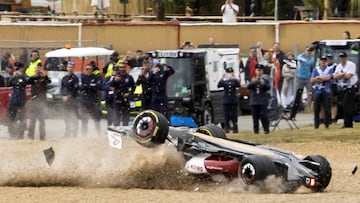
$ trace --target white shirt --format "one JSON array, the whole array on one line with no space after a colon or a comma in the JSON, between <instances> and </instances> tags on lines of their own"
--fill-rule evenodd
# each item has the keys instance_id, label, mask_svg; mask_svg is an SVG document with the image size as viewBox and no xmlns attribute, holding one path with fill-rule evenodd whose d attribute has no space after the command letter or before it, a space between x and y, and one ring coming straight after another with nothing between
<instances>
[{"instance_id":1,"label":"white shirt","mask_svg":"<svg viewBox=\"0 0 360 203\"><path fill-rule=\"evenodd\" d=\"M221 8L221 12L223 13L222 22L225 23L236 23L237 21L237 14L239 11L239 6L235 4L231 4L231 6L228 4L223 4Z\"/></svg>"},{"instance_id":2,"label":"white shirt","mask_svg":"<svg viewBox=\"0 0 360 203\"><path fill-rule=\"evenodd\" d=\"M338 80L338 85L341 87L349 88L356 84L358 80L358 76L356 72L356 67L355 63L351 62L352 61L347 61L345 65L343 66L341 63L337 65L335 70L334 74L337 73L341 74L344 73L351 73L352 75L352 77L350 79L346 80L347 79L342 79Z\"/></svg>"}]
</instances>

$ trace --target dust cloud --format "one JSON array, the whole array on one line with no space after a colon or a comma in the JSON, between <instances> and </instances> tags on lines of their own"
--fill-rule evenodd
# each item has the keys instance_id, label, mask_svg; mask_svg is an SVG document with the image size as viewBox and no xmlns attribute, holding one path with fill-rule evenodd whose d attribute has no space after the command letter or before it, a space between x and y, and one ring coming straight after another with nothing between
<instances>
[{"instance_id":1,"label":"dust cloud","mask_svg":"<svg viewBox=\"0 0 360 203\"><path fill-rule=\"evenodd\" d=\"M140 145L132 139L128 137L124 137L123 142L123 148L120 150L109 147L106 136L86 136L88 137L66 138L44 141L30 140L26 139L22 140L0 140L0 152L1 156L0 163L0 186L31 187L59 186L64 187L73 187L119 188L128 189L134 188L151 189L182 190L191 191L208 191L252 193L280 193L284 191L281 186L282 182L279 178L269 177L261 186L244 186L238 178L231 180L224 178L217 178L205 176L188 175L184 170L185 161L181 153L176 151L174 147L166 145L162 145L152 148L147 148ZM51 146L55 152L55 158L51 166L47 165L43 151Z\"/></svg>"}]
</instances>

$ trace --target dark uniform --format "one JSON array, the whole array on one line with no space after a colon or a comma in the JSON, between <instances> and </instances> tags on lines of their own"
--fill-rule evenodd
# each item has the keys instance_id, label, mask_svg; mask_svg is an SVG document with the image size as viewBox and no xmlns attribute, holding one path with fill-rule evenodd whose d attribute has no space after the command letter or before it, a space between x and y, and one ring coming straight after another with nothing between
<instances>
[{"instance_id":1,"label":"dark uniform","mask_svg":"<svg viewBox=\"0 0 360 203\"><path fill-rule=\"evenodd\" d=\"M115 77L120 77L120 80L117 81L116 78L112 81L110 85L114 90L114 126L119 126L120 124L120 115L122 118L122 125L125 126L129 124L130 112L130 103L128 98L130 94L132 94L134 90L134 81L132 76L126 73L126 74L120 76L119 74Z\"/></svg>"},{"instance_id":2,"label":"dark uniform","mask_svg":"<svg viewBox=\"0 0 360 203\"><path fill-rule=\"evenodd\" d=\"M163 113L168 119L168 99L166 91L167 80L170 76L174 74L175 72L173 68L169 66L166 66L166 70L163 69L162 65L158 64L154 66L160 68L160 71L156 73L151 73L149 77L149 81L151 86L152 93L151 102L151 109L155 110L161 113Z\"/></svg>"},{"instance_id":3,"label":"dark uniform","mask_svg":"<svg viewBox=\"0 0 360 203\"><path fill-rule=\"evenodd\" d=\"M266 134L269 133L269 122L267 109L268 101L269 96L267 92L270 88L270 84L268 80L267 80L265 76L261 75L262 76L257 76L257 78L252 80L248 85L247 88L251 91L249 104L250 104L252 109L253 127L255 134L259 133L259 119L260 119L263 127ZM261 65L257 65L256 67L256 71L263 71L264 67Z\"/></svg>"},{"instance_id":4,"label":"dark uniform","mask_svg":"<svg viewBox=\"0 0 360 203\"><path fill-rule=\"evenodd\" d=\"M238 127L237 123L238 117L238 94L237 90L240 86L239 80L233 77L226 75L218 82L218 87L223 87L224 89L224 95L222 99L224 118L224 122L225 132L229 134L230 125L230 121L232 122L233 126L233 133L238 133ZM233 72L232 68L228 68L226 73L233 73Z\"/></svg>"},{"instance_id":5,"label":"dark uniform","mask_svg":"<svg viewBox=\"0 0 360 203\"><path fill-rule=\"evenodd\" d=\"M63 77L61 85L61 95L66 98L63 103L64 107L64 111L65 131L65 137L70 136L72 136L71 135L75 137L77 136L78 128L78 103L77 99L79 87L79 81L78 77L74 74L68 74Z\"/></svg>"},{"instance_id":6,"label":"dark uniform","mask_svg":"<svg viewBox=\"0 0 360 203\"><path fill-rule=\"evenodd\" d=\"M82 127L83 133L86 135L88 131L88 113L89 115L90 113L94 120L95 128L96 129L98 134L100 134L100 124L101 114L99 106L99 92L101 88L101 81L99 76L94 74L89 75L83 74L82 73L81 80L81 84L80 88L81 96L81 101L82 107L81 105L82 115L81 113Z\"/></svg>"},{"instance_id":7,"label":"dark uniform","mask_svg":"<svg viewBox=\"0 0 360 203\"><path fill-rule=\"evenodd\" d=\"M151 107L151 99L152 95L151 86L149 79L150 74L149 73L145 75L139 75L138 79L136 82L136 86L141 85L142 87L142 93L141 98L142 106L142 110L150 109Z\"/></svg>"},{"instance_id":8,"label":"dark uniform","mask_svg":"<svg viewBox=\"0 0 360 203\"><path fill-rule=\"evenodd\" d=\"M105 78L102 83L102 88L103 92L102 96L102 100L105 101L105 105L107 116L107 125L109 126L113 125L114 109L113 110L114 104L114 91L110 89L110 85L113 81L115 78L114 74Z\"/></svg>"},{"instance_id":9,"label":"dark uniform","mask_svg":"<svg viewBox=\"0 0 360 203\"><path fill-rule=\"evenodd\" d=\"M39 121L39 126L40 140L45 140L46 135L45 132L45 119L46 95L48 84L52 82L51 81L48 77L49 76L43 75L40 71L33 76L29 78L29 84L31 84L31 96L30 121L28 135L30 139L34 139L35 126L37 118Z\"/></svg>"},{"instance_id":10,"label":"dark uniform","mask_svg":"<svg viewBox=\"0 0 360 203\"><path fill-rule=\"evenodd\" d=\"M22 139L24 136L24 132L26 128L25 112L26 96L26 86L28 82L26 76L17 71L21 71L23 64L17 63L14 65L16 66L15 71L14 77L11 78L9 82L9 86L13 88L10 98L8 110L9 121L8 128L10 139Z\"/></svg>"}]
</instances>

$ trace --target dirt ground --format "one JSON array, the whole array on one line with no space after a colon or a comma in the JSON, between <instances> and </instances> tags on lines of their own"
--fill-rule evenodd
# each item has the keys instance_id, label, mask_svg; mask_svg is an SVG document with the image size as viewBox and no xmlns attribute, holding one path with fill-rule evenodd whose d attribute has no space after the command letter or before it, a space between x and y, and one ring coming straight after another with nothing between
<instances>
[{"instance_id":1,"label":"dirt ground","mask_svg":"<svg viewBox=\"0 0 360 203\"><path fill-rule=\"evenodd\" d=\"M276 181L268 180L270 189L266 192L260 192L255 189L244 191L239 185L239 179L226 183L216 183L187 175L182 171L183 161L180 154L168 145L153 149L144 148L129 138L125 138L123 150L109 148L105 135L100 138L95 136L78 138L54 139L44 142L28 140L15 140L0 139L0 202L240 202L310 202L358 202L360 198L360 173L352 175L351 170L359 163L360 151L360 144L356 143L336 142L296 143L282 143L275 146L304 155L315 154L321 154L327 157L333 169L333 178L326 191L322 193L312 193L304 187L292 194L279 194L276 188ZM55 151L55 159L50 167L46 163L43 150L51 146Z\"/></svg>"}]
</instances>

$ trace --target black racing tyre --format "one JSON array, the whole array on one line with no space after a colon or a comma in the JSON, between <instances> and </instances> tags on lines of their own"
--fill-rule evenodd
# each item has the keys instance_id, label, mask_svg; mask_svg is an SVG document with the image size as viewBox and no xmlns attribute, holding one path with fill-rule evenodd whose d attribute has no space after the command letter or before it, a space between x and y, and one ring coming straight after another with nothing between
<instances>
[{"instance_id":1,"label":"black racing tyre","mask_svg":"<svg viewBox=\"0 0 360 203\"><path fill-rule=\"evenodd\" d=\"M318 175L319 181L318 179L319 185L312 191L319 192L324 191L325 188L329 185L332 175L332 170L330 164L325 157L324 157L320 155L312 155L305 157L305 160L312 161L320 164L320 166L312 169L313 170L318 173Z\"/></svg>"},{"instance_id":2,"label":"black racing tyre","mask_svg":"<svg viewBox=\"0 0 360 203\"><path fill-rule=\"evenodd\" d=\"M137 142L143 145L149 145L152 143L159 144L164 143L168 135L169 129L169 122L164 115L156 111L150 110L145 110L137 115L134 120L133 125L133 136Z\"/></svg>"},{"instance_id":3,"label":"black racing tyre","mask_svg":"<svg viewBox=\"0 0 360 203\"><path fill-rule=\"evenodd\" d=\"M241 161L238 173L240 178L245 185L252 185L260 181L262 181L266 179L269 175L275 175L276 173L276 169L274 164L270 158L266 156L258 155L252 155L248 157L246 157Z\"/></svg>"},{"instance_id":4,"label":"black racing tyre","mask_svg":"<svg viewBox=\"0 0 360 203\"><path fill-rule=\"evenodd\" d=\"M204 108L202 115L202 119L201 121L202 125L212 124L213 122L213 117L212 108L208 105L207 104Z\"/></svg>"},{"instance_id":5,"label":"black racing tyre","mask_svg":"<svg viewBox=\"0 0 360 203\"><path fill-rule=\"evenodd\" d=\"M224 130L221 128L213 124L208 124L204 126L200 126L196 131L197 132L211 136L225 139L227 138Z\"/></svg>"}]
</instances>

